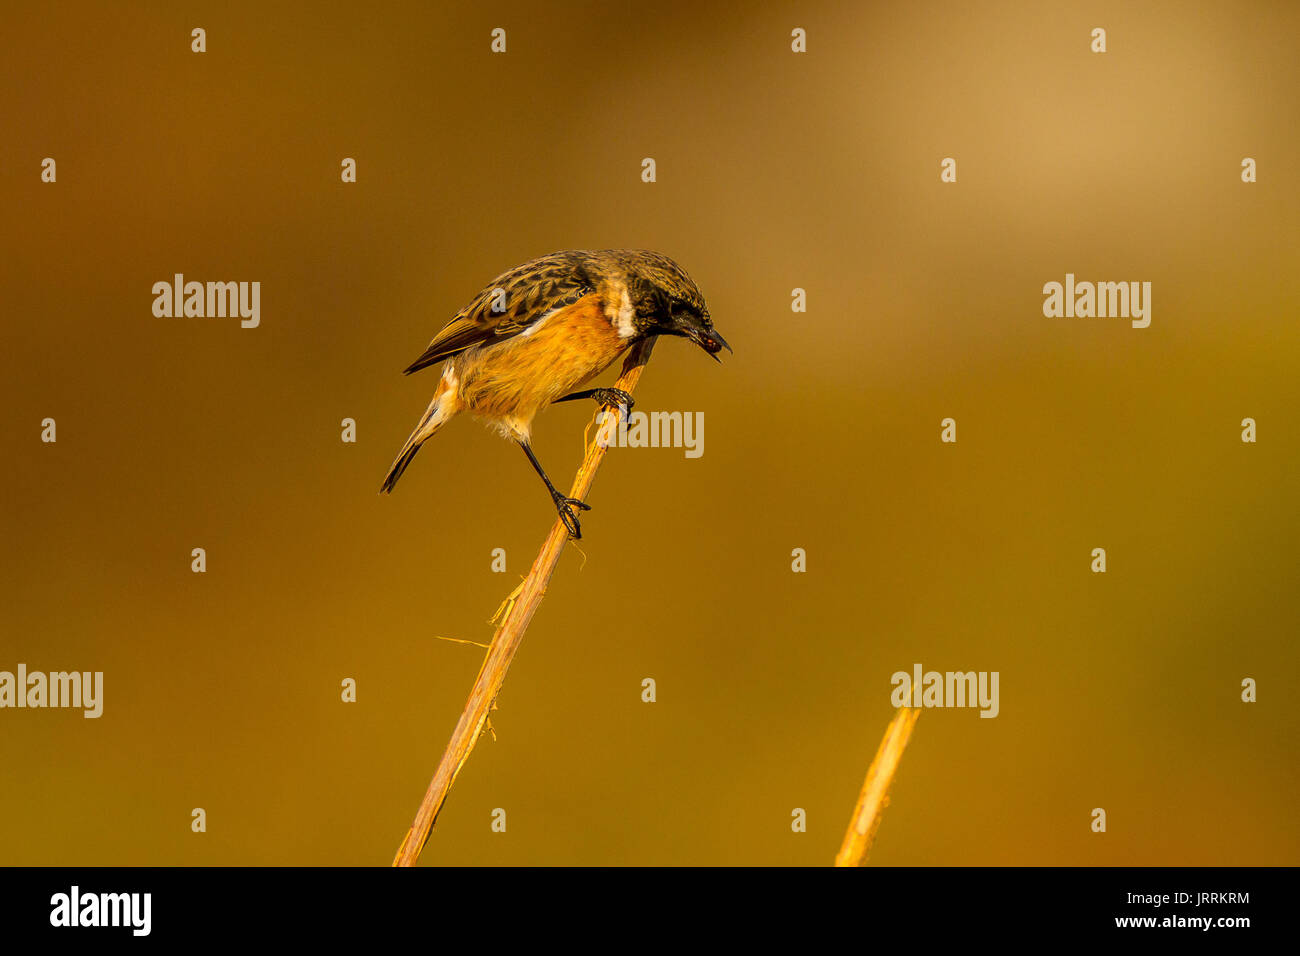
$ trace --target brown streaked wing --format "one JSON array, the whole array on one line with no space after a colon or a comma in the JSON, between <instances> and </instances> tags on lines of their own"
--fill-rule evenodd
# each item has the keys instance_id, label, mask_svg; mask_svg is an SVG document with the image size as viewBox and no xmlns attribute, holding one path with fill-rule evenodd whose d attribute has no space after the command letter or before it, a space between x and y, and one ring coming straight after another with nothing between
<instances>
[{"instance_id":1,"label":"brown streaked wing","mask_svg":"<svg viewBox=\"0 0 1300 956\"><path fill-rule=\"evenodd\" d=\"M405 370L403 374L410 374L481 343L508 338L523 331L551 311L571 304L594 289L583 267L584 253L570 251L555 253L527 262L499 276L489 284L437 334L421 356ZM492 312L494 292L498 287L506 292L505 311Z\"/></svg>"}]
</instances>

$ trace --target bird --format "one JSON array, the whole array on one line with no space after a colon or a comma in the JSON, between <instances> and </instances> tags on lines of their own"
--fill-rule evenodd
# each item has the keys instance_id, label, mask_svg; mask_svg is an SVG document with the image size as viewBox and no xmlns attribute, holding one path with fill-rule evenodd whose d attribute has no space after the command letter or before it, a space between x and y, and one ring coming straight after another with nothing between
<instances>
[{"instance_id":1,"label":"bird","mask_svg":"<svg viewBox=\"0 0 1300 956\"><path fill-rule=\"evenodd\" d=\"M400 450L382 484L380 494L389 494L422 446L457 414L466 411L521 447L544 484L571 538L581 539L579 512L590 510L590 506L557 490L530 446L534 416L551 403L582 399L631 410L632 397L619 388L582 388L640 340L661 335L687 338L720 363L719 351L732 348L715 328L702 292L685 270L665 254L647 250L565 250L536 258L503 273L487 285L439 331L422 354L403 371L408 375L442 362L442 374L428 408Z\"/></svg>"}]
</instances>

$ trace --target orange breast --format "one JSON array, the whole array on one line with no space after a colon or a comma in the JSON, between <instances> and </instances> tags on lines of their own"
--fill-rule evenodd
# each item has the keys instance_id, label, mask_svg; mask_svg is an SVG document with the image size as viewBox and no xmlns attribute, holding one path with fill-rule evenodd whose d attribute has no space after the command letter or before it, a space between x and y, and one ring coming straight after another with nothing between
<instances>
[{"instance_id":1,"label":"orange breast","mask_svg":"<svg viewBox=\"0 0 1300 956\"><path fill-rule=\"evenodd\" d=\"M487 418L508 420L527 431L527 425L539 410L561 396L576 389L612 364L630 346L630 340L620 337L607 318L597 295L591 294L552 315L530 331L492 345L473 349L456 357L460 396L472 413Z\"/></svg>"}]
</instances>

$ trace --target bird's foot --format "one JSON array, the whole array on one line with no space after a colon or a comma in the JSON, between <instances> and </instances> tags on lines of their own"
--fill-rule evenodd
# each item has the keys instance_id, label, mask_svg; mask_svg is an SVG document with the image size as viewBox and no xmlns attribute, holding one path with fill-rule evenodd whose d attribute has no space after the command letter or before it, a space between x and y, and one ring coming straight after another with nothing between
<instances>
[{"instance_id":1,"label":"bird's foot","mask_svg":"<svg viewBox=\"0 0 1300 956\"><path fill-rule=\"evenodd\" d=\"M582 538L578 512L591 510L591 506L576 498L567 497L556 491L552 497L556 505L558 515L573 539L578 540Z\"/></svg>"},{"instance_id":2,"label":"bird's foot","mask_svg":"<svg viewBox=\"0 0 1300 956\"><path fill-rule=\"evenodd\" d=\"M634 401L631 395L622 389L602 387L584 390L572 393L555 400L559 402L588 398L593 399L599 404L614 407L622 407L626 412L630 412L634 405Z\"/></svg>"},{"instance_id":3,"label":"bird's foot","mask_svg":"<svg viewBox=\"0 0 1300 956\"><path fill-rule=\"evenodd\" d=\"M622 407L626 412L630 412L634 405L634 400L629 393L621 389L609 387L595 389L592 396L599 404L615 407Z\"/></svg>"}]
</instances>

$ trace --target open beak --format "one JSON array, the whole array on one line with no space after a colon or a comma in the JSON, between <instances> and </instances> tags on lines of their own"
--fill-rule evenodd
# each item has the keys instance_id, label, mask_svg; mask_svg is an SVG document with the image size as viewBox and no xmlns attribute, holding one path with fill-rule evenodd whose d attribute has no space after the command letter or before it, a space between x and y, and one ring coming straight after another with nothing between
<instances>
[{"instance_id":1,"label":"open beak","mask_svg":"<svg viewBox=\"0 0 1300 956\"><path fill-rule=\"evenodd\" d=\"M717 353L725 347L729 352L733 350L722 336L713 328L693 327L686 331L687 336L717 361L721 361Z\"/></svg>"}]
</instances>

